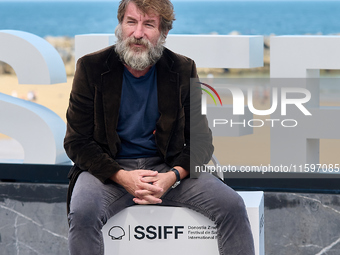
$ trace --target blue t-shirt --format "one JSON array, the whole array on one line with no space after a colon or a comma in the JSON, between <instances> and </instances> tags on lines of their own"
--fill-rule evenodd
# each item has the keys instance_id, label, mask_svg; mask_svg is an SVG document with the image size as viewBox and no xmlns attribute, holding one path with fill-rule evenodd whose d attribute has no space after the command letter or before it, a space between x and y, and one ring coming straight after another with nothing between
<instances>
[{"instance_id":1,"label":"blue t-shirt","mask_svg":"<svg viewBox=\"0 0 340 255\"><path fill-rule=\"evenodd\" d=\"M135 77L124 67L122 90L117 131L121 141L121 147L116 158L132 158L151 157L157 155L157 150L154 135L154 131L156 127L156 123L159 117L158 107L157 84L156 66L153 66L146 75L138 78Z\"/></svg>"}]
</instances>

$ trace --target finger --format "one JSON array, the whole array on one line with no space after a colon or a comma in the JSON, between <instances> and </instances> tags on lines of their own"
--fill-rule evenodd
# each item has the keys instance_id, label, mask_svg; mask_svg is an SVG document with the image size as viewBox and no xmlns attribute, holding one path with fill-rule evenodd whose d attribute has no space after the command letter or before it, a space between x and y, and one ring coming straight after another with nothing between
<instances>
[{"instance_id":1,"label":"finger","mask_svg":"<svg viewBox=\"0 0 340 255\"><path fill-rule=\"evenodd\" d=\"M139 170L139 175L144 177L145 175L145 177L150 176L150 177L157 176L158 174L158 172L157 171L147 170Z\"/></svg>"},{"instance_id":2,"label":"finger","mask_svg":"<svg viewBox=\"0 0 340 255\"><path fill-rule=\"evenodd\" d=\"M158 178L156 177L149 177L143 176L140 180L142 181L140 182L148 183L152 183L158 181Z\"/></svg>"},{"instance_id":3,"label":"finger","mask_svg":"<svg viewBox=\"0 0 340 255\"><path fill-rule=\"evenodd\" d=\"M135 193L136 197L140 198L144 198L142 197L152 195L154 194L147 190L139 190L135 191Z\"/></svg>"},{"instance_id":4,"label":"finger","mask_svg":"<svg viewBox=\"0 0 340 255\"><path fill-rule=\"evenodd\" d=\"M133 199L134 203L141 205L148 205L153 204L143 199L137 198L135 198Z\"/></svg>"},{"instance_id":5,"label":"finger","mask_svg":"<svg viewBox=\"0 0 340 255\"><path fill-rule=\"evenodd\" d=\"M142 205L153 204L157 204L162 203L162 200L153 196L145 196L147 197L143 197L143 199L139 198L134 198L133 201L138 204Z\"/></svg>"},{"instance_id":6,"label":"finger","mask_svg":"<svg viewBox=\"0 0 340 255\"><path fill-rule=\"evenodd\" d=\"M158 186L147 183L141 183L136 186L141 190L146 190L151 192L152 193L158 193L163 192L163 188L159 187Z\"/></svg>"}]
</instances>

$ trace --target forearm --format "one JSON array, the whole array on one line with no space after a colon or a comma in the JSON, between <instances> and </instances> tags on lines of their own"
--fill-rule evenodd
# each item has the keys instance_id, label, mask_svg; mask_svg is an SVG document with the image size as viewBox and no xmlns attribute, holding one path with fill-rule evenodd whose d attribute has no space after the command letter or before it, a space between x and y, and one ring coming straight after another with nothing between
<instances>
[{"instance_id":1,"label":"forearm","mask_svg":"<svg viewBox=\"0 0 340 255\"><path fill-rule=\"evenodd\" d=\"M108 179L116 172L121 168L119 165L108 153L104 152L102 148L93 141L86 141L78 139L70 141L67 139L65 139L65 150L70 159L81 169L89 172L99 179L103 183Z\"/></svg>"}]
</instances>

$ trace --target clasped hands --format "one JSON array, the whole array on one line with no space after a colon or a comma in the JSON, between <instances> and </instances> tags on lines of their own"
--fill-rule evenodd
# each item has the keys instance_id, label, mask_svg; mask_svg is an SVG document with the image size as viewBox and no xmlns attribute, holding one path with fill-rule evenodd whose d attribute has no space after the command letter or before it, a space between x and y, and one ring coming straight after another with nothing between
<instances>
[{"instance_id":1,"label":"clasped hands","mask_svg":"<svg viewBox=\"0 0 340 255\"><path fill-rule=\"evenodd\" d=\"M144 205L147 204L155 204L162 203L161 198L166 191L176 182L176 176L174 172L158 173L157 171L147 170L138 170L140 169L128 171L124 170L119 170L112 178L112 180L124 187L128 192L134 196L133 200L135 203Z\"/></svg>"}]
</instances>

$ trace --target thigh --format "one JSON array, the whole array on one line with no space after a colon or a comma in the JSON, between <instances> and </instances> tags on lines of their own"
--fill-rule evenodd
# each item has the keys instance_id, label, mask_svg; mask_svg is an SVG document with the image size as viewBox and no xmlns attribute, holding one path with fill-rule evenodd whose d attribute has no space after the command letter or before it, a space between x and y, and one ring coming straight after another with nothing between
<instances>
[{"instance_id":1,"label":"thigh","mask_svg":"<svg viewBox=\"0 0 340 255\"><path fill-rule=\"evenodd\" d=\"M136 204L133 201L133 196L126 191L122 186L113 182L108 184L104 184L91 174L88 172L82 172L78 178L74 187L71 199L70 208L69 220L78 219L82 222L88 222L89 225L93 224L92 220L96 220L96 224L98 224L98 218L104 225L107 221L107 220L125 208ZM169 168L160 157L153 157L151 158L129 159L117 159L117 162L126 170L143 169L147 169L164 172Z\"/></svg>"},{"instance_id":2,"label":"thigh","mask_svg":"<svg viewBox=\"0 0 340 255\"><path fill-rule=\"evenodd\" d=\"M210 174L204 173L197 179L189 178L183 180L181 184L174 189L170 190L163 198L163 204L167 205L187 207L203 214L215 223L217 228L217 237L220 254L254 254L253 240L250 226L245 206L242 198L232 189L216 177Z\"/></svg>"},{"instance_id":3,"label":"thigh","mask_svg":"<svg viewBox=\"0 0 340 255\"><path fill-rule=\"evenodd\" d=\"M237 213L245 210L245 206L241 197L232 189L222 181L213 175L207 173L203 173L197 178L187 178L181 181L181 184L175 188L168 191L164 196L162 205L180 206L189 208L199 212L214 221L218 220L222 215Z\"/></svg>"},{"instance_id":4,"label":"thigh","mask_svg":"<svg viewBox=\"0 0 340 255\"><path fill-rule=\"evenodd\" d=\"M70 214L72 215L76 214L76 217L83 218L83 222L88 220L89 224L93 220L100 219L104 225L108 219L123 209L134 204L132 195L127 192L123 187L114 183L104 184L91 174L87 172L82 172L78 178L72 194L70 206Z\"/></svg>"}]
</instances>

